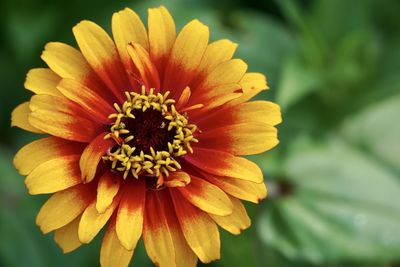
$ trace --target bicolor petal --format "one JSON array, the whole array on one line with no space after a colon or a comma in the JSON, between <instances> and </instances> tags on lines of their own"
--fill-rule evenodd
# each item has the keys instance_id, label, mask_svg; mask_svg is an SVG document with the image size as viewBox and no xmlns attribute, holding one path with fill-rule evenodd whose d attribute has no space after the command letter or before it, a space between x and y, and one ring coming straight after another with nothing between
<instances>
[{"instance_id":1,"label":"bicolor petal","mask_svg":"<svg viewBox=\"0 0 400 267\"><path fill-rule=\"evenodd\" d=\"M229 153L213 150L196 147L193 154L186 157L186 160L198 168L215 175L222 176L234 177L235 178L254 182L259 183L263 181L263 177L262 173L260 169L256 164L251 161L241 157L237 157ZM212 158L212 160L208 159Z\"/></svg>"}]
</instances>

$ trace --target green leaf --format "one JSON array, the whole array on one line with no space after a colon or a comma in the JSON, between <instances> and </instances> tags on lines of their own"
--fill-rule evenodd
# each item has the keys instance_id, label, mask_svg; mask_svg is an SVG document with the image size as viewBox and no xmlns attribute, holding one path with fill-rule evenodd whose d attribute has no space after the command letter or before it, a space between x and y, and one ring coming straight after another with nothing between
<instances>
[{"instance_id":1,"label":"green leaf","mask_svg":"<svg viewBox=\"0 0 400 267\"><path fill-rule=\"evenodd\" d=\"M276 100L283 107L281 108L285 110L289 108L289 106L300 100L307 95L317 89L321 82L320 75L318 72L305 66L304 63L297 60L290 60L284 67L281 76L281 78L277 93Z\"/></svg>"},{"instance_id":2,"label":"green leaf","mask_svg":"<svg viewBox=\"0 0 400 267\"><path fill-rule=\"evenodd\" d=\"M355 144L362 147L370 153L394 168L400 173L400 123L398 123L400 111L400 94L387 100L374 105L368 108L359 114L353 116L347 120L343 128L343 132L348 139Z\"/></svg>"},{"instance_id":3,"label":"green leaf","mask_svg":"<svg viewBox=\"0 0 400 267\"><path fill-rule=\"evenodd\" d=\"M263 242L280 250L283 254L292 259L302 259L317 263L329 261L354 260L368 260L383 261L399 258L400 252L400 181L396 175L388 170L373 158L356 150L342 141L335 139L324 144L301 147L291 154L286 164L287 176L294 187L293 193L282 197L272 202L272 207L265 212L258 226L259 233Z\"/></svg>"},{"instance_id":4,"label":"green leaf","mask_svg":"<svg viewBox=\"0 0 400 267\"><path fill-rule=\"evenodd\" d=\"M283 66L286 59L292 54L296 47L296 43L294 42L294 38L287 27L278 21L259 12L245 11L240 11L232 15L231 20L233 31L233 40L239 44L238 51L236 57L244 59L249 65L249 71L261 72L267 75L267 78L272 88L274 88L277 81L280 70Z\"/></svg>"},{"instance_id":5,"label":"green leaf","mask_svg":"<svg viewBox=\"0 0 400 267\"><path fill-rule=\"evenodd\" d=\"M244 232L239 236L235 236L221 229L220 231L221 235L221 260L215 263L216 266L255 266L253 267L259 266L258 262L256 257L257 253L255 244L254 233L253 229L249 229Z\"/></svg>"}]
</instances>

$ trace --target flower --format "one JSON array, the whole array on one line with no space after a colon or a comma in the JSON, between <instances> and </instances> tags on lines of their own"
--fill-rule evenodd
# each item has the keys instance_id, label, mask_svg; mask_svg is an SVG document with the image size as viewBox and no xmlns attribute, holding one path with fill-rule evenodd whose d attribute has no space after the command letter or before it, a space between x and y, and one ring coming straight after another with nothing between
<instances>
[{"instance_id":1,"label":"flower","mask_svg":"<svg viewBox=\"0 0 400 267\"><path fill-rule=\"evenodd\" d=\"M31 132L50 135L26 145L15 155L14 164L21 174L27 176L25 182L30 194L53 194L41 208L36 221L43 233L55 232L54 239L66 254L91 241L106 226L100 253L101 266L128 266L138 240L142 237L148 255L157 266L196 266L198 259L206 263L220 258L220 239L217 225L234 234L238 234L251 224L241 200L256 202L266 197L267 192L262 173L256 164L241 156L256 154L269 150L278 144L276 125L281 122L279 105L266 101L247 101L267 87L265 76L258 73L248 73L246 64L241 59L232 59L237 45L226 39L209 43L209 28L197 20L190 21L176 36L175 24L168 10L162 7L148 9L148 31L134 11L126 9L114 14L112 18L112 38L100 27L91 21L82 21L72 29L80 50L59 42L48 43L41 57L50 68L30 69L24 86L35 94L30 100L17 107L12 113L12 124Z\"/></svg>"}]
</instances>

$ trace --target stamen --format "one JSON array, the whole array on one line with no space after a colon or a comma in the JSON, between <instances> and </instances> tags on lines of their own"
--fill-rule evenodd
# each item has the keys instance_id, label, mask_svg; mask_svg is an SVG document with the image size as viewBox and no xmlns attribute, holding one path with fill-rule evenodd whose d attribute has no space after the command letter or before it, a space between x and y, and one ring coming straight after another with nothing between
<instances>
[{"instance_id":1,"label":"stamen","mask_svg":"<svg viewBox=\"0 0 400 267\"><path fill-rule=\"evenodd\" d=\"M186 114L180 114L176 109L174 99L168 99L169 91L163 94L159 93L155 94L153 88L147 91L143 85L141 89L141 94L134 92L125 92L126 100L121 106L115 103L114 106L116 113L110 114L109 117L113 122L110 128L110 133L105 136L106 139L113 138L119 146L107 152L103 160L111 162L111 169L122 172L125 180L130 173L136 180L142 175L150 175L157 178L157 188L162 186L165 177L169 176L169 174L181 168L178 159L188 153L194 153L190 143L199 141L193 136L198 126L188 123L188 119ZM142 127L146 127L146 121L134 121L138 118L146 118L149 111L154 115L154 111L158 112L163 120L154 130L163 131L168 135L171 140L166 141L162 149L150 146L144 151L137 148L137 144L146 144L139 138L145 138L134 135L136 128L131 126L133 122ZM147 129L151 134L152 129ZM153 135L148 138L156 138Z\"/></svg>"}]
</instances>

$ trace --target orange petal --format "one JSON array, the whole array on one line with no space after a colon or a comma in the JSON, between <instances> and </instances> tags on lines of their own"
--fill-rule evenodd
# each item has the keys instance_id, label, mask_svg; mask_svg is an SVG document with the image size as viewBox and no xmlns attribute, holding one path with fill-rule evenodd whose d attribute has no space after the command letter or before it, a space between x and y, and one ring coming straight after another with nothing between
<instances>
[{"instance_id":1,"label":"orange petal","mask_svg":"<svg viewBox=\"0 0 400 267\"><path fill-rule=\"evenodd\" d=\"M175 253L174 244L167 220L167 215L162 207L161 199L159 198L158 193L150 190L146 194L146 203L143 230L143 239L147 254L156 266L176 266L175 261Z\"/></svg>"},{"instance_id":2,"label":"orange petal","mask_svg":"<svg viewBox=\"0 0 400 267\"><path fill-rule=\"evenodd\" d=\"M230 215L224 216L220 216L209 214L212 219L220 226L229 232L236 235L240 234L244 230L250 227L251 223L250 219L247 214L246 210L244 206L240 200L234 197L229 197L233 205L233 211Z\"/></svg>"},{"instance_id":3,"label":"orange petal","mask_svg":"<svg viewBox=\"0 0 400 267\"><path fill-rule=\"evenodd\" d=\"M198 144L203 148L212 149L227 152L236 155L250 155L262 153L275 147L279 142L277 138L277 130L276 128L265 123L254 123L244 123L225 126L210 130L204 131L201 136L201 144Z\"/></svg>"},{"instance_id":4,"label":"orange petal","mask_svg":"<svg viewBox=\"0 0 400 267\"><path fill-rule=\"evenodd\" d=\"M69 100L63 96L60 97L48 95L34 95L31 99L30 104L30 108L32 112L39 110L48 110L56 112L60 112L68 114L79 115L83 116L87 118L86 114L84 113L82 108L73 102Z\"/></svg>"},{"instance_id":5,"label":"orange petal","mask_svg":"<svg viewBox=\"0 0 400 267\"><path fill-rule=\"evenodd\" d=\"M129 88L129 83L125 72L123 68L117 51L113 41L105 31L101 27L94 23L89 21L82 21L73 28L73 32L80 49L82 53L90 65L100 78L110 89L122 103L125 99L123 92Z\"/></svg>"},{"instance_id":6,"label":"orange petal","mask_svg":"<svg viewBox=\"0 0 400 267\"><path fill-rule=\"evenodd\" d=\"M127 8L113 14L112 21L112 31L114 40L120 56L127 69L129 69L130 58L127 52L127 45L132 42L140 44L144 49L148 50L148 38L146 29L143 23L138 15L131 9Z\"/></svg>"},{"instance_id":7,"label":"orange petal","mask_svg":"<svg viewBox=\"0 0 400 267\"><path fill-rule=\"evenodd\" d=\"M186 87L196 74L196 70L199 65L208 44L209 36L209 28L197 20L193 20L186 25L181 31L177 37L172 49L166 69L164 79L163 87L165 90L174 90L174 92L171 91L172 95L173 96L177 97L183 89ZM179 93L177 96L173 94L175 91Z\"/></svg>"},{"instance_id":8,"label":"orange petal","mask_svg":"<svg viewBox=\"0 0 400 267\"><path fill-rule=\"evenodd\" d=\"M80 216L78 217L68 224L56 230L55 231L54 239L56 243L60 246L64 253L68 253L73 251L80 247L83 244L79 241L78 234L78 230L79 222L81 217Z\"/></svg>"},{"instance_id":9,"label":"orange petal","mask_svg":"<svg viewBox=\"0 0 400 267\"><path fill-rule=\"evenodd\" d=\"M133 255L133 250L126 250L121 244L117 236L116 232L115 219L115 215L108 224L102 243L100 254L100 265L103 267L127 267L129 264Z\"/></svg>"},{"instance_id":10,"label":"orange petal","mask_svg":"<svg viewBox=\"0 0 400 267\"><path fill-rule=\"evenodd\" d=\"M93 198L94 194L93 186L89 185L83 185L81 184L65 190L56 193L50 197L47 201L42 207L39 212L36 219L36 223L45 234L54 230L62 227L68 224L83 212Z\"/></svg>"},{"instance_id":11,"label":"orange petal","mask_svg":"<svg viewBox=\"0 0 400 267\"><path fill-rule=\"evenodd\" d=\"M280 108L279 105L269 101L253 101L232 105L228 102L227 107L222 108L215 112L209 114L205 114L195 123L202 129L212 129L234 124L246 123L253 122L259 122L266 123L272 126L274 126L278 124L282 121Z\"/></svg>"},{"instance_id":12,"label":"orange petal","mask_svg":"<svg viewBox=\"0 0 400 267\"><path fill-rule=\"evenodd\" d=\"M47 68L36 68L30 70L27 75L24 85L25 88L37 94L46 94L56 96L61 96L61 93L55 88L61 79L60 77L51 70Z\"/></svg>"},{"instance_id":13,"label":"orange petal","mask_svg":"<svg viewBox=\"0 0 400 267\"><path fill-rule=\"evenodd\" d=\"M82 215L79 225L78 233L80 242L86 244L91 242L94 238L100 231L111 217L115 209L119 203L120 198L117 195L114 199L112 204L102 213L98 213L96 206L96 200L93 200L85 210Z\"/></svg>"},{"instance_id":14,"label":"orange petal","mask_svg":"<svg viewBox=\"0 0 400 267\"><path fill-rule=\"evenodd\" d=\"M116 175L110 171L106 171L99 179L99 181L97 189L97 195L96 208L99 213L104 213L107 208L112 204L114 198L118 192L120 187L120 179L116 177Z\"/></svg>"},{"instance_id":15,"label":"orange petal","mask_svg":"<svg viewBox=\"0 0 400 267\"><path fill-rule=\"evenodd\" d=\"M32 112L29 117L29 122L36 127L49 134L52 135L69 140L81 142L90 142L98 132L98 131L91 121L81 118L77 118L71 115L60 113L55 113L49 110L37 110L39 111Z\"/></svg>"},{"instance_id":16,"label":"orange petal","mask_svg":"<svg viewBox=\"0 0 400 267\"><path fill-rule=\"evenodd\" d=\"M192 97L192 101L190 101L188 105L191 105L195 103L199 103L204 104L202 108L194 110L189 113L189 117L193 120L200 121L205 117L211 114L215 114L215 111L211 112L209 111L221 106L223 107L231 101L241 96L242 94L241 89L239 84L233 83L229 84L223 84L213 88L203 94Z\"/></svg>"},{"instance_id":17,"label":"orange petal","mask_svg":"<svg viewBox=\"0 0 400 267\"><path fill-rule=\"evenodd\" d=\"M171 194L177 216L184 236L190 247L203 263L207 263L220 258L220 240L217 226L209 216L188 202L177 192L171 191Z\"/></svg>"},{"instance_id":18,"label":"orange petal","mask_svg":"<svg viewBox=\"0 0 400 267\"><path fill-rule=\"evenodd\" d=\"M109 89L101 82L88 63L79 50L78 50L73 47L66 44L56 42L53 42L46 44L45 49L42 55L42 59L45 61L52 71L62 78L73 79L102 95L104 99L109 99L113 104L116 99L110 94Z\"/></svg>"},{"instance_id":19,"label":"orange petal","mask_svg":"<svg viewBox=\"0 0 400 267\"><path fill-rule=\"evenodd\" d=\"M173 203L170 195L166 190L163 194L158 194L161 201L163 211L164 210L171 235L173 241L175 254L175 262L177 267L184 266L190 267L194 267L197 265L198 259L196 255L193 251L189 246L182 232L178 219L177 219Z\"/></svg>"},{"instance_id":20,"label":"orange petal","mask_svg":"<svg viewBox=\"0 0 400 267\"><path fill-rule=\"evenodd\" d=\"M18 170L21 175L27 175L39 165L52 159L69 155L77 155L81 154L84 148L81 143L73 142L58 138L54 137L49 137L40 139L26 145L19 150L15 156L13 161L14 165Z\"/></svg>"},{"instance_id":21,"label":"orange petal","mask_svg":"<svg viewBox=\"0 0 400 267\"><path fill-rule=\"evenodd\" d=\"M191 180L191 177L186 173L181 171L177 171L175 172L171 172L169 176L164 178L164 185L168 187L183 187L189 184Z\"/></svg>"},{"instance_id":22,"label":"orange petal","mask_svg":"<svg viewBox=\"0 0 400 267\"><path fill-rule=\"evenodd\" d=\"M240 84L243 89L244 93L240 98L234 100L229 103L230 105L234 106L238 104L243 103L249 100L262 91L268 89L267 81L265 76L263 74L257 73L246 73L240 81Z\"/></svg>"},{"instance_id":23,"label":"orange petal","mask_svg":"<svg viewBox=\"0 0 400 267\"><path fill-rule=\"evenodd\" d=\"M104 100L95 92L89 88L72 79L62 79L57 88L63 95L72 101L76 103L82 107L91 115L101 123L105 124L109 123L108 116L116 111L113 108L108 102Z\"/></svg>"},{"instance_id":24,"label":"orange petal","mask_svg":"<svg viewBox=\"0 0 400 267\"><path fill-rule=\"evenodd\" d=\"M108 133L102 133L96 137L85 149L82 154L79 165L81 170L81 177L85 184L93 180L96 174L97 168L100 161L102 157L106 154L107 150L111 148L114 144L114 141L110 138L106 139L104 138Z\"/></svg>"},{"instance_id":25,"label":"orange petal","mask_svg":"<svg viewBox=\"0 0 400 267\"><path fill-rule=\"evenodd\" d=\"M145 217L143 233L143 238L147 253L155 265L160 266L185 266L192 267L196 266L197 258L188 245L182 233L174 211L172 202L168 193L166 190L156 192L152 191L148 191L146 201Z\"/></svg>"},{"instance_id":26,"label":"orange petal","mask_svg":"<svg viewBox=\"0 0 400 267\"><path fill-rule=\"evenodd\" d=\"M38 129L30 124L29 121L29 115L31 111L29 107L30 103L31 102L25 102L16 107L13 111L11 115L11 126L20 128L25 130L28 131L36 133L42 133L44 132L39 129Z\"/></svg>"},{"instance_id":27,"label":"orange petal","mask_svg":"<svg viewBox=\"0 0 400 267\"><path fill-rule=\"evenodd\" d=\"M259 183L263 181L263 175L259 167L253 162L241 157L236 157L229 153L213 150L196 147L193 154L187 155L185 158L188 162L194 165L200 169L215 175L232 177L240 179L254 182Z\"/></svg>"},{"instance_id":28,"label":"orange petal","mask_svg":"<svg viewBox=\"0 0 400 267\"><path fill-rule=\"evenodd\" d=\"M139 181L128 181L124 184L125 190L120 203L117 215L116 232L119 239L122 245L128 250L133 250L141 236L143 227L143 217L145 201L145 196L146 190L144 181L137 180Z\"/></svg>"},{"instance_id":29,"label":"orange petal","mask_svg":"<svg viewBox=\"0 0 400 267\"><path fill-rule=\"evenodd\" d=\"M207 103L204 103L204 107L198 110L200 114L203 114L211 110L224 104L241 96L241 93L230 93L226 94L222 94L214 97L207 101Z\"/></svg>"},{"instance_id":30,"label":"orange petal","mask_svg":"<svg viewBox=\"0 0 400 267\"><path fill-rule=\"evenodd\" d=\"M86 116L84 110L72 102L63 97L57 97L49 95L36 95L31 98L30 106L29 106L32 111L29 116L29 122L35 127L49 134L69 140L84 142L88 142L95 138L99 132L100 125L94 122Z\"/></svg>"},{"instance_id":31,"label":"orange petal","mask_svg":"<svg viewBox=\"0 0 400 267\"><path fill-rule=\"evenodd\" d=\"M67 155L69 156L58 157L45 162L37 167L27 176L25 180L25 184L28 189L30 194L43 194L52 193L63 190L78 184L81 183L80 175L79 164L78 165L80 155Z\"/></svg>"},{"instance_id":32,"label":"orange petal","mask_svg":"<svg viewBox=\"0 0 400 267\"><path fill-rule=\"evenodd\" d=\"M126 47L127 51L134 65L138 71L140 79L142 80L146 88L154 88L159 91L160 85L160 81L157 69L152 62L148 53L142 46L136 43L132 43Z\"/></svg>"},{"instance_id":33,"label":"orange petal","mask_svg":"<svg viewBox=\"0 0 400 267\"><path fill-rule=\"evenodd\" d=\"M224 216L228 215L232 213L233 207L231 202L229 198L221 189L214 185L202 179L195 176L191 175L191 183L184 187L178 188L179 192L191 203L195 206L208 213L217 215Z\"/></svg>"},{"instance_id":34,"label":"orange petal","mask_svg":"<svg viewBox=\"0 0 400 267\"><path fill-rule=\"evenodd\" d=\"M227 193L237 198L255 203L258 203L267 196L267 190L266 186L264 182L260 183L256 183L244 180L228 177L216 177L212 175L204 173L204 177L210 182L217 186Z\"/></svg>"},{"instance_id":35,"label":"orange petal","mask_svg":"<svg viewBox=\"0 0 400 267\"><path fill-rule=\"evenodd\" d=\"M158 8L152 8L148 9L148 27L149 47L149 51L151 59L154 64L159 69L160 78L164 77L164 71L167 61L169 55L172 47L175 41L176 35L176 30L174 21L170 13L163 5Z\"/></svg>"}]
</instances>

